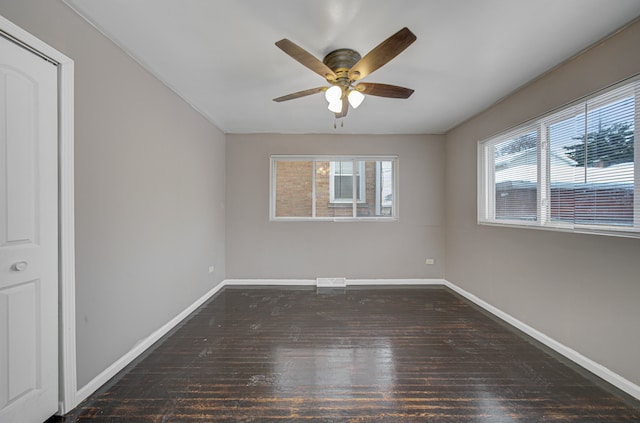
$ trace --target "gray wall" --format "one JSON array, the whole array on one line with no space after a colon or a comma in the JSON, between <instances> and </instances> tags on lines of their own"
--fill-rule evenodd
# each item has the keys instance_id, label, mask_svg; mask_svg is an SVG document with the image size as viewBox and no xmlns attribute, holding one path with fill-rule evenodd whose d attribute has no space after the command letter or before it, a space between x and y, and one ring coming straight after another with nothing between
<instances>
[{"instance_id":1,"label":"gray wall","mask_svg":"<svg viewBox=\"0 0 640 423\"><path fill-rule=\"evenodd\" d=\"M81 387L124 354L140 340L148 336L225 278L225 135L58 0L0 0L0 14L64 53L75 61L75 116L77 337L78 383ZM210 264L217 266L213 274L207 273Z\"/></svg>"},{"instance_id":2,"label":"gray wall","mask_svg":"<svg viewBox=\"0 0 640 423\"><path fill-rule=\"evenodd\" d=\"M515 317L636 383L640 385L640 338L638 330L640 319L640 239L632 239L484 226L476 225L476 155L477 141L640 72L640 22L544 76L478 116L448 133L446 139L446 204L447 216L446 239L446 278Z\"/></svg>"},{"instance_id":3,"label":"gray wall","mask_svg":"<svg viewBox=\"0 0 640 423\"><path fill-rule=\"evenodd\" d=\"M399 136L337 135L227 135L227 278L301 278L306 279L327 276L356 278L443 278L444 226L443 215L444 137L435 135ZM271 154L386 154L399 156L399 221L394 223L384 222L269 222L269 158ZM436 265L424 265L427 257L435 258Z\"/></svg>"}]
</instances>

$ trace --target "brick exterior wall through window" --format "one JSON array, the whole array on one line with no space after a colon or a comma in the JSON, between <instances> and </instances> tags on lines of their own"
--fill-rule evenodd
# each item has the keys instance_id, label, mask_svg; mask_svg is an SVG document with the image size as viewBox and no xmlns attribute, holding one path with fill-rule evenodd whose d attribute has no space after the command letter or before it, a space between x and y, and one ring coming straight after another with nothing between
<instances>
[{"instance_id":1,"label":"brick exterior wall through window","mask_svg":"<svg viewBox=\"0 0 640 423\"><path fill-rule=\"evenodd\" d=\"M275 217L312 217L312 199L313 195L312 184L313 160L290 161L286 160L275 160ZM316 161L316 173L315 177L316 189L316 217L353 217L352 203L336 202L331 202L330 187L330 161ZM365 201L357 203L357 217L376 217L376 160L365 161ZM390 207L383 210L382 216L390 216Z\"/></svg>"}]
</instances>

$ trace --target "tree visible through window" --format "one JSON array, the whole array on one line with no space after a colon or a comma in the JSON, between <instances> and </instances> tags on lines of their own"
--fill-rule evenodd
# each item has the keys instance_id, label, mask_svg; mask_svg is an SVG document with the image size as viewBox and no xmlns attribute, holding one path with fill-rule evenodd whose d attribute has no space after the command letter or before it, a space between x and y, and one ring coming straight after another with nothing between
<instances>
[{"instance_id":1,"label":"tree visible through window","mask_svg":"<svg viewBox=\"0 0 640 423\"><path fill-rule=\"evenodd\" d=\"M625 122L618 122L604 126L602 121L598 121L598 127L597 131L590 132L585 136L584 135L573 138L581 141L580 143L563 147L567 152L567 156L576 161L577 166L594 166L606 167L622 163L634 162L634 140L633 123L632 119Z\"/></svg>"}]
</instances>

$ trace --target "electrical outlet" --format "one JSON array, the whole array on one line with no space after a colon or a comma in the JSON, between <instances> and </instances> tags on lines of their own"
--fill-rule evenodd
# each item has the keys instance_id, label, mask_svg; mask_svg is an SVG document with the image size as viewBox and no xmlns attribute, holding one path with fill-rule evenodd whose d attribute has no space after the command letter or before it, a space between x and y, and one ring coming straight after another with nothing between
<instances>
[{"instance_id":1,"label":"electrical outlet","mask_svg":"<svg viewBox=\"0 0 640 423\"><path fill-rule=\"evenodd\" d=\"M209 273L213 273L215 269L215 268L212 264L208 269Z\"/></svg>"},{"instance_id":2,"label":"electrical outlet","mask_svg":"<svg viewBox=\"0 0 640 423\"><path fill-rule=\"evenodd\" d=\"M425 264L429 265L433 265L435 262L435 260L431 258L427 258L425 261Z\"/></svg>"}]
</instances>

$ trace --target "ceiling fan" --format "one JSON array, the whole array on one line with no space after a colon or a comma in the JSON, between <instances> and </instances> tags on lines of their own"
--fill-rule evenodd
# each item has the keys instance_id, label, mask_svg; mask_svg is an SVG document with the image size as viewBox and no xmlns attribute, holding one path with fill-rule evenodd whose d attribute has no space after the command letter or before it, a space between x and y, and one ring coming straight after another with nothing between
<instances>
[{"instance_id":1,"label":"ceiling fan","mask_svg":"<svg viewBox=\"0 0 640 423\"><path fill-rule=\"evenodd\" d=\"M385 84L364 82L355 83L372 73L390 61L412 44L417 38L409 29L405 27L382 42L363 57L355 50L344 48L335 50L326 55L321 61L299 46L287 39L283 39L275 43L284 52L303 65L326 79L330 86L313 88L293 93L273 99L276 102L286 101L318 93L325 92L325 96L329 104L328 109L334 113L336 118L346 117L350 105L354 108L358 107L364 98L364 94L383 97L405 99L410 97L414 90L398 86Z\"/></svg>"}]
</instances>

